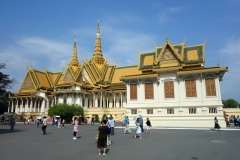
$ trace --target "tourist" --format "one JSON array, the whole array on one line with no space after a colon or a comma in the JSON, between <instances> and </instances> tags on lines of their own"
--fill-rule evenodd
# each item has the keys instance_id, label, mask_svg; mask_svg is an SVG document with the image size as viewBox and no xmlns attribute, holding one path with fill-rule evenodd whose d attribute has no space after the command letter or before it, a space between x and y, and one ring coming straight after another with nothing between
<instances>
[{"instance_id":1,"label":"tourist","mask_svg":"<svg viewBox=\"0 0 240 160\"><path fill-rule=\"evenodd\" d=\"M62 127L64 128L65 121L66 120L62 119Z\"/></svg>"},{"instance_id":2,"label":"tourist","mask_svg":"<svg viewBox=\"0 0 240 160\"><path fill-rule=\"evenodd\" d=\"M37 119L37 127L39 127L40 121L41 120Z\"/></svg>"},{"instance_id":3,"label":"tourist","mask_svg":"<svg viewBox=\"0 0 240 160\"><path fill-rule=\"evenodd\" d=\"M228 115L226 115L226 118L227 126L230 127L230 120Z\"/></svg>"},{"instance_id":4,"label":"tourist","mask_svg":"<svg viewBox=\"0 0 240 160\"><path fill-rule=\"evenodd\" d=\"M114 134L115 121L112 116L111 118L110 116L109 126L110 124L111 132L111 136L115 135Z\"/></svg>"},{"instance_id":5,"label":"tourist","mask_svg":"<svg viewBox=\"0 0 240 160\"><path fill-rule=\"evenodd\" d=\"M124 131L124 135L126 132L131 133L131 131L129 127L129 120L127 115L124 120L125 127Z\"/></svg>"},{"instance_id":6,"label":"tourist","mask_svg":"<svg viewBox=\"0 0 240 160\"><path fill-rule=\"evenodd\" d=\"M137 118L136 123L135 121L136 126L135 133L135 137L136 139L137 135L141 138L139 139L142 139L141 134L141 130L142 130L140 126L141 122L140 124L140 118Z\"/></svg>"},{"instance_id":7,"label":"tourist","mask_svg":"<svg viewBox=\"0 0 240 160\"><path fill-rule=\"evenodd\" d=\"M55 126L57 126L57 118L55 118L54 122L55 120Z\"/></svg>"},{"instance_id":8,"label":"tourist","mask_svg":"<svg viewBox=\"0 0 240 160\"><path fill-rule=\"evenodd\" d=\"M74 140L78 139L76 138L76 134L78 131L78 125L79 121L78 123L78 117L74 117L74 122L73 135L73 140Z\"/></svg>"},{"instance_id":9,"label":"tourist","mask_svg":"<svg viewBox=\"0 0 240 160\"><path fill-rule=\"evenodd\" d=\"M238 115L236 120L239 127L239 115Z\"/></svg>"},{"instance_id":10,"label":"tourist","mask_svg":"<svg viewBox=\"0 0 240 160\"><path fill-rule=\"evenodd\" d=\"M58 128L62 128L60 127L61 121L59 117L57 124L58 122Z\"/></svg>"},{"instance_id":11,"label":"tourist","mask_svg":"<svg viewBox=\"0 0 240 160\"><path fill-rule=\"evenodd\" d=\"M47 121L47 120L46 116L43 117L44 119L42 123L42 127L43 135L46 135Z\"/></svg>"},{"instance_id":12,"label":"tourist","mask_svg":"<svg viewBox=\"0 0 240 160\"><path fill-rule=\"evenodd\" d=\"M152 127L151 123L148 117L146 123L147 124L146 133L149 134L151 133L150 128L151 127Z\"/></svg>"},{"instance_id":13,"label":"tourist","mask_svg":"<svg viewBox=\"0 0 240 160\"><path fill-rule=\"evenodd\" d=\"M15 124L15 120L13 116L10 120L10 125L9 123L10 127L10 128L11 133L14 129Z\"/></svg>"},{"instance_id":14,"label":"tourist","mask_svg":"<svg viewBox=\"0 0 240 160\"><path fill-rule=\"evenodd\" d=\"M217 129L219 130L217 131L221 131L219 129L221 128L218 123L217 117L215 117L214 120L214 125L215 123L214 130Z\"/></svg>"},{"instance_id":15,"label":"tourist","mask_svg":"<svg viewBox=\"0 0 240 160\"><path fill-rule=\"evenodd\" d=\"M142 116L138 117L140 118L140 122L141 132L143 133L144 132L143 125L143 120Z\"/></svg>"},{"instance_id":16,"label":"tourist","mask_svg":"<svg viewBox=\"0 0 240 160\"><path fill-rule=\"evenodd\" d=\"M107 136L107 145L110 146L111 145L111 141L110 136L111 132L110 121L111 121L109 117L106 117L106 122L107 120L106 126L108 127Z\"/></svg>"},{"instance_id":17,"label":"tourist","mask_svg":"<svg viewBox=\"0 0 240 160\"><path fill-rule=\"evenodd\" d=\"M99 134L97 144L98 150L98 154L101 155L101 150L103 147L103 155L106 155L106 149L107 139L107 135L108 127L106 125L107 121L105 120L103 120L99 126L98 130L99 132Z\"/></svg>"},{"instance_id":18,"label":"tourist","mask_svg":"<svg viewBox=\"0 0 240 160\"><path fill-rule=\"evenodd\" d=\"M235 116L236 115L233 116L234 126L236 126L237 120Z\"/></svg>"},{"instance_id":19,"label":"tourist","mask_svg":"<svg viewBox=\"0 0 240 160\"><path fill-rule=\"evenodd\" d=\"M91 121L91 125L94 125L94 117L92 117Z\"/></svg>"}]
</instances>

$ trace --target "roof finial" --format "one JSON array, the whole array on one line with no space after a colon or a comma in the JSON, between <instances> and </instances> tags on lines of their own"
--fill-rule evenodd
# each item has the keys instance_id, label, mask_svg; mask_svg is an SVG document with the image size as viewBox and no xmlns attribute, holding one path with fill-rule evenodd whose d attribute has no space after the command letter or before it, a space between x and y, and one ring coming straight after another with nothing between
<instances>
[{"instance_id":1,"label":"roof finial","mask_svg":"<svg viewBox=\"0 0 240 160\"><path fill-rule=\"evenodd\" d=\"M32 60L31 63L31 68L33 68L32 65Z\"/></svg>"},{"instance_id":2,"label":"roof finial","mask_svg":"<svg viewBox=\"0 0 240 160\"><path fill-rule=\"evenodd\" d=\"M217 67L220 67L220 62L218 61Z\"/></svg>"},{"instance_id":3,"label":"roof finial","mask_svg":"<svg viewBox=\"0 0 240 160\"><path fill-rule=\"evenodd\" d=\"M76 29L75 27L74 41L74 46L72 54L72 57L70 62L71 64L76 66L79 65L77 53L76 40Z\"/></svg>"},{"instance_id":4,"label":"roof finial","mask_svg":"<svg viewBox=\"0 0 240 160\"><path fill-rule=\"evenodd\" d=\"M168 35L166 33L166 41L168 41Z\"/></svg>"},{"instance_id":5,"label":"roof finial","mask_svg":"<svg viewBox=\"0 0 240 160\"><path fill-rule=\"evenodd\" d=\"M186 43L186 37L184 37L184 43Z\"/></svg>"},{"instance_id":6,"label":"roof finial","mask_svg":"<svg viewBox=\"0 0 240 160\"><path fill-rule=\"evenodd\" d=\"M95 45L94 52L92 58L92 59L94 62L95 63L99 64L103 64L105 60L104 60L101 47L101 43L100 32L100 22L98 18L97 32L96 35Z\"/></svg>"}]
</instances>

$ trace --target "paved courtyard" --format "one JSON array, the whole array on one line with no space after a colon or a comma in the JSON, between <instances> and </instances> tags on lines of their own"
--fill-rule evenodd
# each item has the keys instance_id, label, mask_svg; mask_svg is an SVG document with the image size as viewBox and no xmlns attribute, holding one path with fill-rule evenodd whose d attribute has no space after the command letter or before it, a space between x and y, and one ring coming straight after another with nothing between
<instances>
[{"instance_id":1,"label":"paved courtyard","mask_svg":"<svg viewBox=\"0 0 240 160\"><path fill-rule=\"evenodd\" d=\"M146 159L153 160L190 160L194 159L203 160L219 160L238 159L240 130L231 130L213 131L209 129L204 130L182 129L153 129L151 135L143 134L141 139L132 137L135 134L129 134L123 135L123 128L117 127L115 130L115 135L111 137L112 141L112 146L108 147L106 156L99 156L97 153L96 141L94 139L97 131L98 125L79 125L80 132L77 134L78 140L72 140L72 125L66 125L66 128L59 129L49 124L47 128L48 135L42 135L41 128L37 128L35 124L29 126L21 124L17 124L14 132L9 132L9 125L0 125L0 159L5 160L54 160L72 160L76 159L81 160L92 160L96 159L113 160L142 160Z\"/></svg>"}]
</instances>

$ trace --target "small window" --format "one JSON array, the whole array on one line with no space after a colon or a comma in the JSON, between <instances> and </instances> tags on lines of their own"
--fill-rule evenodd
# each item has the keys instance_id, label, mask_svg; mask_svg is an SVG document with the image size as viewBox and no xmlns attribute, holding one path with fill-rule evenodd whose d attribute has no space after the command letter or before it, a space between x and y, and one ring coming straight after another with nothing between
<instances>
[{"instance_id":1,"label":"small window","mask_svg":"<svg viewBox=\"0 0 240 160\"><path fill-rule=\"evenodd\" d=\"M217 113L217 108L209 108L209 113Z\"/></svg>"},{"instance_id":2,"label":"small window","mask_svg":"<svg viewBox=\"0 0 240 160\"><path fill-rule=\"evenodd\" d=\"M174 114L174 109L173 108L171 109L167 109L167 114Z\"/></svg>"},{"instance_id":3,"label":"small window","mask_svg":"<svg viewBox=\"0 0 240 160\"><path fill-rule=\"evenodd\" d=\"M189 114L196 114L196 108L189 108Z\"/></svg>"},{"instance_id":4,"label":"small window","mask_svg":"<svg viewBox=\"0 0 240 160\"><path fill-rule=\"evenodd\" d=\"M131 110L131 114L137 114L137 110L136 109L132 109L134 110Z\"/></svg>"},{"instance_id":5,"label":"small window","mask_svg":"<svg viewBox=\"0 0 240 160\"><path fill-rule=\"evenodd\" d=\"M147 112L147 114L153 114L153 109L148 109Z\"/></svg>"}]
</instances>

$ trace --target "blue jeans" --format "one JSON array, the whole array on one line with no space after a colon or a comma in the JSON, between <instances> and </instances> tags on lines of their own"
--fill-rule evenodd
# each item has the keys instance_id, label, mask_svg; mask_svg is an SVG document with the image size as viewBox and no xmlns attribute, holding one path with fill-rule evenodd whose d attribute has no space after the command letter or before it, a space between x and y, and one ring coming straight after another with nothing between
<instances>
[{"instance_id":1,"label":"blue jeans","mask_svg":"<svg viewBox=\"0 0 240 160\"><path fill-rule=\"evenodd\" d=\"M114 133L114 127L111 127L111 131L110 134L113 135Z\"/></svg>"},{"instance_id":2,"label":"blue jeans","mask_svg":"<svg viewBox=\"0 0 240 160\"><path fill-rule=\"evenodd\" d=\"M144 132L143 125L140 125L141 129L141 132Z\"/></svg>"}]
</instances>

